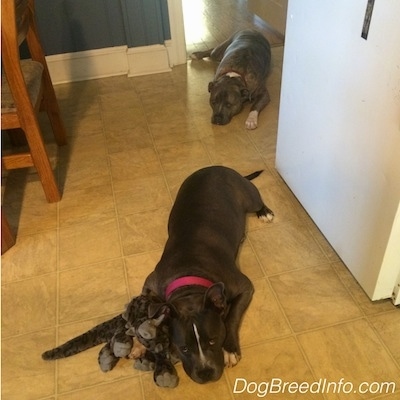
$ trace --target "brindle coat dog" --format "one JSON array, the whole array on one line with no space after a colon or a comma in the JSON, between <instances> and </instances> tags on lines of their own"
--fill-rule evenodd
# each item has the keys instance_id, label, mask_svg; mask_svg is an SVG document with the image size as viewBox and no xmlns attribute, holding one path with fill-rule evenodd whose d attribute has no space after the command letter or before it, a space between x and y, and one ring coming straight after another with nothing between
<instances>
[{"instance_id":1,"label":"brindle coat dog","mask_svg":"<svg viewBox=\"0 0 400 400\"><path fill-rule=\"evenodd\" d=\"M247 129L256 129L258 122L258 113L271 101L266 85L266 79L270 70L271 58L270 44L262 34L255 30L244 30L238 32L214 49L200 52L192 53L192 59L201 59L208 56L215 61L220 61L213 81L209 83L208 89L210 93L210 104L213 111L211 120L212 124L223 125L228 124L234 115L238 114L242 109L245 102L250 101L252 105L245 125Z\"/></svg>"}]
</instances>

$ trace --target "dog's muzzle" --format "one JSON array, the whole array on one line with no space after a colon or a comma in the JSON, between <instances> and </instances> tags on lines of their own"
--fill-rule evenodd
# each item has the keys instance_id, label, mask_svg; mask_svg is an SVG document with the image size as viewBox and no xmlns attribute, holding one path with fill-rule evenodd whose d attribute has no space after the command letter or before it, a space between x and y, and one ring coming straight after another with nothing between
<instances>
[{"instance_id":1,"label":"dog's muzzle","mask_svg":"<svg viewBox=\"0 0 400 400\"><path fill-rule=\"evenodd\" d=\"M225 125L229 123L231 119L225 115L221 114L216 114L212 116L211 120L212 124L219 125Z\"/></svg>"}]
</instances>

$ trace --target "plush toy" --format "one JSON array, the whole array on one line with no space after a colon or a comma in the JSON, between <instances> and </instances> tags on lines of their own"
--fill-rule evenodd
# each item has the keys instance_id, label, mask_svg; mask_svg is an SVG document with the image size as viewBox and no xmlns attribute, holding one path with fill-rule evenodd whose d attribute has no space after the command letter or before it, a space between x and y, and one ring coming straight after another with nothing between
<instances>
[{"instance_id":1,"label":"plush toy","mask_svg":"<svg viewBox=\"0 0 400 400\"><path fill-rule=\"evenodd\" d=\"M172 363L169 347L169 335L167 322L170 310L168 306L157 297L148 292L144 295L134 297L126 307L125 312L113 318L98 325L86 332L51 350L44 352L41 357L45 360L53 360L72 356L99 344L106 343L99 353L98 360L100 368L104 373L113 369L121 358L132 358L136 360L134 367L143 370L154 370L153 378L157 385L165 387L175 387L178 383L177 373Z\"/></svg>"}]
</instances>

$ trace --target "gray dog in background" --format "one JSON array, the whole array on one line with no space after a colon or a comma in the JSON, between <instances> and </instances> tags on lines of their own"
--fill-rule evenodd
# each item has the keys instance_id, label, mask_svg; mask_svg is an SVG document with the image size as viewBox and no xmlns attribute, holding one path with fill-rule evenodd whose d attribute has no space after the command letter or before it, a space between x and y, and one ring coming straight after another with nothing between
<instances>
[{"instance_id":1,"label":"gray dog in background","mask_svg":"<svg viewBox=\"0 0 400 400\"><path fill-rule=\"evenodd\" d=\"M210 104L213 110L211 122L218 125L226 125L231 121L232 117L241 111L244 103L248 101L252 103L251 109L245 124L247 129L256 129L258 121L258 113L271 101L266 85L266 79L270 70L271 58L270 44L262 34L255 30L244 30L238 32L214 49L192 53L192 59L201 59L208 56L214 61L220 62L213 81L209 83L208 89L210 93Z\"/></svg>"}]
</instances>

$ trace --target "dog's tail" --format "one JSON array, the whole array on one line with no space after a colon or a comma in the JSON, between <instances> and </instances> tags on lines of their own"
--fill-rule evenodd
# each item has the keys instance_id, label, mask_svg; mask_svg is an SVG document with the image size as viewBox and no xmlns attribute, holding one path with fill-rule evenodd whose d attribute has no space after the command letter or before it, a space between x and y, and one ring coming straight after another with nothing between
<instances>
[{"instance_id":1,"label":"dog's tail","mask_svg":"<svg viewBox=\"0 0 400 400\"><path fill-rule=\"evenodd\" d=\"M125 328L125 320L119 315L98 325L86 332L53 349L47 351L42 354L42 358L45 360L53 360L72 356L102 343L105 343L109 341L118 328L122 330Z\"/></svg>"},{"instance_id":2,"label":"dog's tail","mask_svg":"<svg viewBox=\"0 0 400 400\"><path fill-rule=\"evenodd\" d=\"M260 175L263 171L264 170L258 170L260 171L256 171L248 175L247 175L243 177L249 180L252 180Z\"/></svg>"}]
</instances>

